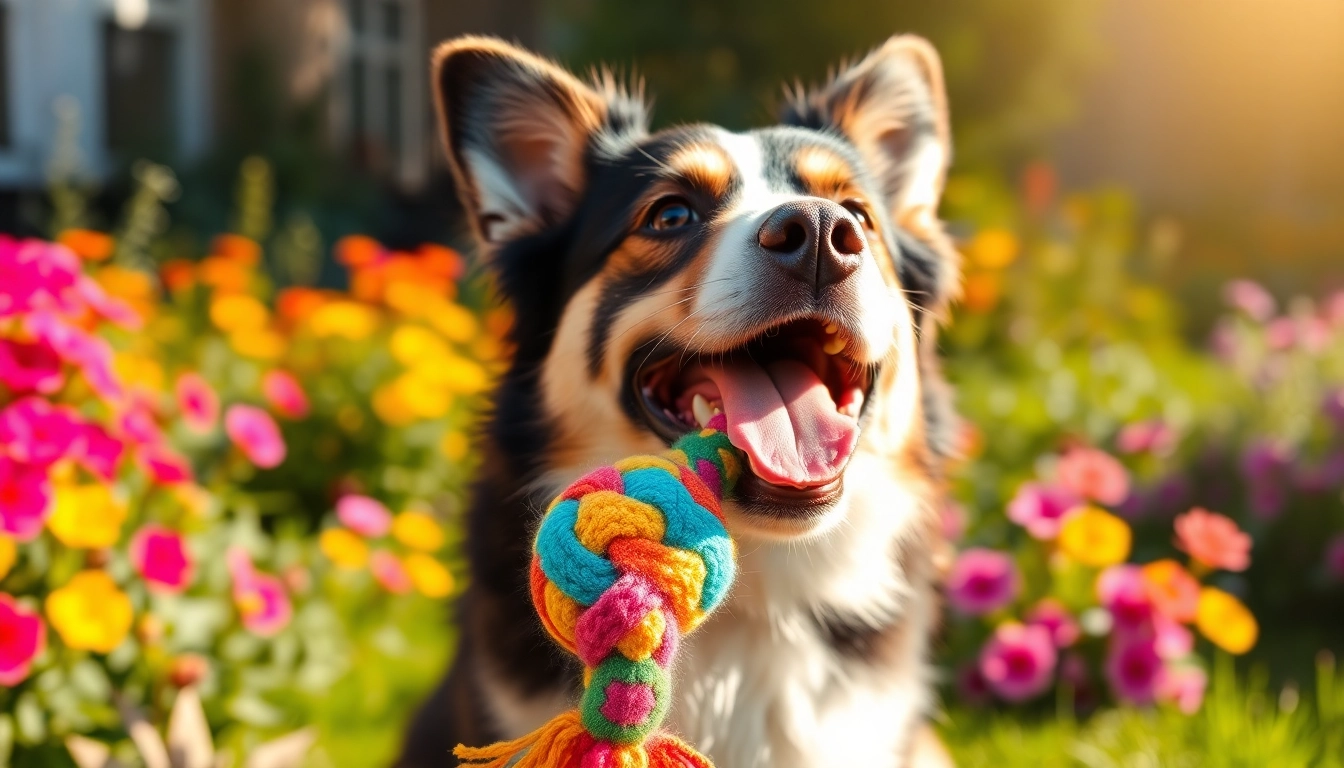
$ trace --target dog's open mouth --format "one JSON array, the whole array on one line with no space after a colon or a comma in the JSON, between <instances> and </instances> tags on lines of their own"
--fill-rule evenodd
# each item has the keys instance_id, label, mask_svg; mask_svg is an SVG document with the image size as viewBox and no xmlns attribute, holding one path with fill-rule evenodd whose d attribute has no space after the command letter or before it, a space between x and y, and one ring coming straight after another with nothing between
<instances>
[{"instance_id":1,"label":"dog's open mouth","mask_svg":"<svg viewBox=\"0 0 1344 768\"><path fill-rule=\"evenodd\" d=\"M745 453L752 471L738 494L760 502L811 506L833 500L840 492L843 473L857 445L862 414L872 384L872 370L846 354L848 332L832 323L810 319L773 327L740 347L714 354L678 351L638 367L632 381L643 415L655 432L669 441L723 413L731 442Z\"/></svg>"}]
</instances>

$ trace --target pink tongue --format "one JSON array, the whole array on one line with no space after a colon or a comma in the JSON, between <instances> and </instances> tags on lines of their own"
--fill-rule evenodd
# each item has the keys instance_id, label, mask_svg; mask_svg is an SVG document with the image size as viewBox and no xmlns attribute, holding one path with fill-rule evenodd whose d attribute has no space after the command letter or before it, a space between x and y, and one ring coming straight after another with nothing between
<instances>
[{"instance_id":1,"label":"pink tongue","mask_svg":"<svg viewBox=\"0 0 1344 768\"><path fill-rule=\"evenodd\" d=\"M748 454L753 470L761 479L773 484L800 487L823 485L837 478L845 467L856 445L859 428L855 419L837 412L835 403L826 386L810 367L795 360L777 360L763 366L749 359L706 368L706 373L719 389L728 426L728 436L733 444Z\"/></svg>"}]
</instances>

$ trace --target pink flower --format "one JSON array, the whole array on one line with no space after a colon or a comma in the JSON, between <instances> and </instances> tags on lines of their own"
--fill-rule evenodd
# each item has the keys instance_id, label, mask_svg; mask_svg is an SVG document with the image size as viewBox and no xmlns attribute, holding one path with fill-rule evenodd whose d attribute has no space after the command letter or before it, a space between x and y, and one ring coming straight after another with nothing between
<instances>
[{"instance_id":1,"label":"pink flower","mask_svg":"<svg viewBox=\"0 0 1344 768\"><path fill-rule=\"evenodd\" d=\"M50 486L44 469L0 455L0 530L20 541L28 541L40 534L48 511L50 496Z\"/></svg>"},{"instance_id":2,"label":"pink flower","mask_svg":"<svg viewBox=\"0 0 1344 768\"><path fill-rule=\"evenodd\" d=\"M372 553L370 560L370 570L377 582L387 591L394 594L405 594L413 590L413 584L400 559L390 552L383 550L379 550Z\"/></svg>"},{"instance_id":3,"label":"pink flower","mask_svg":"<svg viewBox=\"0 0 1344 768\"><path fill-rule=\"evenodd\" d=\"M164 593L179 593L190 585L194 571L194 563L185 541L180 533L158 525L150 524L141 528L135 535L130 544L129 552L132 563L152 591Z\"/></svg>"},{"instance_id":4,"label":"pink flower","mask_svg":"<svg viewBox=\"0 0 1344 768\"><path fill-rule=\"evenodd\" d=\"M1080 629L1078 623L1063 605L1057 600L1047 598L1040 601L1028 614L1026 623L1030 626L1039 626L1045 628L1058 649L1070 646L1080 637Z\"/></svg>"},{"instance_id":5,"label":"pink flower","mask_svg":"<svg viewBox=\"0 0 1344 768\"><path fill-rule=\"evenodd\" d=\"M225 429L229 437L251 462L260 468L267 469L276 467L284 461L286 454L286 446L278 428L271 416L261 409L247 405L234 405L229 407L225 417Z\"/></svg>"},{"instance_id":6,"label":"pink flower","mask_svg":"<svg viewBox=\"0 0 1344 768\"><path fill-rule=\"evenodd\" d=\"M136 330L142 326L142 319L128 304L107 294L100 284L88 276L81 276L76 285L76 292L87 308L108 321L127 329Z\"/></svg>"},{"instance_id":7,"label":"pink flower","mask_svg":"<svg viewBox=\"0 0 1344 768\"><path fill-rule=\"evenodd\" d=\"M78 447L74 454L77 461L87 469L105 480L110 481L115 477L124 449L122 441L112 435L102 426L95 423L85 423L78 439Z\"/></svg>"},{"instance_id":8,"label":"pink flower","mask_svg":"<svg viewBox=\"0 0 1344 768\"><path fill-rule=\"evenodd\" d=\"M108 342L67 323L54 313L40 310L24 318L24 329L30 335L51 345L66 362L78 367L93 390L106 402L119 403L126 395L113 369L113 352Z\"/></svg>"},{"instance_id":9,"label":"pink flower","mask_svg":"<svg viewBox=\"0 0 1344 768\"><path fill-rule=\"evenodd\" d=\"M59 390L64 384L61 359L54 348L48 343L41 339L30 343L0 339L0 382L14 394L25 394L31 392L49 395Z\"/></svg>"},{"instance_id":10,"label":"pink flower","mask_svg":"<svg viewBox=\"0 0 1344 768\"><path fill-rule=\"evenodd\" d=\"M1298 331L1295 321L1289 317L1280 317L1269 322L1265 327L1265 337L1267 345L1274 350L1285 350L1293 347L1297 339Z\"/></svg>"},{"instance_id":11,"label":"pink flower","mask_svg":"<svg viewBox=\"0 0 1344 768\"><path fill-rule=\"evenodd\" d=\"M1027 700L1039 694L1050 685L1057 661L1057 653L1048 631L1042 627L1008 623L998 627L990 640L980 653L980 669L992 690L1003 699L1014 702Z\"/></svg>"},{"instance_id":12,"label":"pink flower","mask_svg":"<svg viewBox=\"0 0 1344 768\"><path fill-rule=\"evenodd\" d=\"M45 645L45 626L38 612L26 609L7 594L0 594L0 685L11 687L18 685L28 676L32 662L42 651Z\"/></svg>"},{"instance_id":13,"label":"pink flower","mask_svg":"<svg viewBox=\"0 0 1344 768\"><path fill-rule=\"evenodd\" d=\"M0 448L17 460L34 464L43 468L68 455L82 431L83 423L69 409L53 407L47 400L30 396L13 403L0 412Z\"/></svg>"},{"instance_id":14,"label":"pink flower","mask_svg":"<svg viewBox=\"0 0 1344 768\"><path fill-rule=\"evenodd\" d=\"M1123 502L1129 494L1129 482L1126 470L1116 459L1103 451L1087 448L1075 448L1060 458L1056 470L1059 483L1077 495L1113 507Z\"/></svg>"},{"instance_id":15,"label":"pink flower","mask_svg":"<svg viewBox=\"0 0 1344 768\"><path fill-rule=\"evenodd\" d=\"M1122 428L1117 438L1117 448L1124 454L1150 453L1160 456L1168 455L1176 446L1176 436L1174 430L1161 419L1147 421L1130 424Z\"/></svg>"},{"instance_id":16,"label":"pink flower","mask_svg":"<svg viewBox=\"0 0 1344 768\"><path fill-rule=\"evenodd\" d=\"M1151 624L1155 611L1148 589L1140 568L1132 565L1117 565L1104 570L1098 578L1096 588L1100 603L1111 615L1114 626L1118 634L1151 634Z\"/></svg>"},{"instance_id":17,"label":"pink flower","mask_svg":"<svg viewBox=\"0 0 1344 768\"><path fill-rule=\"evenodd\" d=\"M1164 672L1158 686L1157 695L1160 700L1174 702L1181 712L1187 715L1194 715L1201 708L1207 684L1207 674L1198 667L1182 665L1174 667L1168 667Z\"/></svg>"},{"instance_id":18,"label":"pink flower","mask_svg":"<svg viewBox=\"0 0 1344 768\"><path fill-rule=\"evenodd\" d=\"M948 576L946 590L948 599L952 606L964 614L977 615L989 613L1007 605L1015 598L1019 587L1019 574L1009 554L982 548L972 548L961 553L953 565Z\"/></svg>"},{"instance_id":19,"label":"pink flower","mask_svg":"<svg viewBox=\"0 0 1344 768\"><path fill-rule=\"evenodd\" d=\"M127 437L131 443L141 448L154 447L163 445L165 441L154 415L144 403L136 402L121 414L119 421L119 428Z\"/></svg>"},{"instance_id":20,"label":"pink flower","mask_svg":"<svg viewBox=\"0 0 1344 768\"><path fill-rule=\"evenodd\" d=\"M233 596L245 628L261 637L270 637L279 633L289 622L292 616L292 605L281 581L273 576L257 572L246 552L240 548L233 547L226 554L227 563L233 583Z\"/></svg>"},{"instance_id":21,"label":"pink flower","mask_svg":"<svg viewBox=\"0 0 1344 768\"><path fill-rule=\"evenodd\" d=\"M1323 406L1324 411L1327 417L1332 420L1337 429L1344 430L1344 388L1339 388L1327 394Z\"/></svg>"},{"instance_id":22,"label":"pink flower","mask_svg":"<svg viewBox=\"0 0 1344 768\"><path fill-rule=\"evenodd\" d=\"M1183 625L1160 614L1154 616L1153 629L1153 641L1155 650L1164 659L1177 660L1187 657L1193 652L1194 644L1194 637L1191 631Z\"/></svg>"},{"instance_id":23,"label":"pink flower","mask_svg":"<svg viewBox=\"0 0 1344 768\"><path fill-rule=\"evenodd\" d=\"M1243 312L1251 318L1257 321L1262 322L1270 318L1275 312L1276 304L1274 297L1261 285L1251 280L1236 280L1224 286L1224 300L1232 307Z\"/></svg>"},{"instance_id":24,"label":"pink flower","mask_svg":"<svg viewBox=\"0 0 1344 768\"><path fill-rule=\"evenodd\" d=\"M1057 537L1063 517L1082 503L1082 499L1072 491L1062 487L1028 482L1022 485L1006 509L1008 518L1024 527L1032 537L1043 540L1052 540Z\"/></svg>"},{"instance_id":25,"label":"pink flower","mask_svg":"<svg viewBox=\"0 0 1344 768\"><path fill-rule=\"evenodd\" d=\"M208 382L197 373L189 372L181 375L177 380L175 389L178 405L184 420L189 428L198 433L207 433L212 430L219 416L220 405L218 396Z\"/></svg>"},{"instance_id":26,"label":"pink flower","mask_svg":"<svg viewBox=\"0 0 1344 768\"><path fill-rule=\"evenodd\" d=\"M1337 291L1326 300L1324 305L1323 314L1329 323L1336 328L1344 328L1344 291Z\"/></svg>"},{"instance_id":27,"label":"pink flower","mask_svg":"<svg viewBox=\"0 0 1344 768\"><path fill-rule=\"evenodd\" d=\"M336 509L338 519L347 527L365 537L376 538L386 535L391 526L392 520L391 515L384 505L376 500L366 496L352 494L343 497L337 502Z\"/></svg>"},{"instance_id":28,"label":"pink flower","mask_svg":"<svg viewBox=\"0 0 1344 768\"><path fill-rule=\"evenodd\" d=\"M1326 547L1325 554L1325 568L1328 575L1335 581L1344 583L1344 533L1334 535Z\"/></svg>"},{"instance_id":29,"label":"pink flower","mask_svg":"<svg viewBox=\"0 0 1344 768\"><path fill-rule=\"evenodd\" d=\"M1117 698L1128 703L1144 705L1153 703L1162 682L1164 669L1163 661L1151 639L1133 638L1117 638L1112 644L1105 665L1105 673L1113 692Z\"/></svg>"},{"instance_id":30,"label":"pink flower","mask_svg":"<svg viewBox=\"0 0 1344 768\"><path fill-rule=\"evenodd\" d=\"M272 370L265 374L262 384L263 395L269 404L282 415L291 419L300 419L306 417L310 410L309 400L298 380L290 373L280 370Z\"/></svg>"},{"instance_id":31,"label":"pink flower","mask_svg":"<svg viewBox=\"0 0 1344 768\"><path fill-rule=\"evenodd\" d=\"M142 449L139 456L142 465L155 483L163 485L172 485L191 481L194 476L191 466L185 458L165 446L150 446Z\"/></svg>"},{"instance_id":32,"label":"pink flower","mask_svg":"<svg viewBox=\"0 0 1344 768\"><path fill-rule=\"evenodd\" d=\"M1230 518L1197 507L1175 518L1176 546L1197 561L1211 568L1233 571L1244 571L1250 564L1251 537L1241 531Z\"/></svg>"},{"instance_id":33,"label":"pink flower","mask_svg":"<svg viewBox=\"0 0 1344 768\"><path fill-rule=\"evenodd\" d=\"M35 309L58 309L69 311L75 309L66 293L74 287L82 269L77 256L62 246L35 240L18 241L8 236L0 236L0 318L28 312Z\"/></svg>"}]
</instances>

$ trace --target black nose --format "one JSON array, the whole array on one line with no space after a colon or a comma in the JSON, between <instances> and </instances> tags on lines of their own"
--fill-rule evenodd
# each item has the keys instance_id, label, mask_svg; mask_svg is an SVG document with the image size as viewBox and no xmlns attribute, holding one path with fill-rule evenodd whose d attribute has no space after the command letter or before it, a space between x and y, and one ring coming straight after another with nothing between
<instances>
[{"instance_id":1,"label":"black nose","mask_svg":"<svg viewBox=\"0 0 1344 768\"><path fill-rule=\"evenodd\" d=\"M867 243L858 224L845 208L828 200L814 198L785 203L770 213L758 232L758 244L789 274L796 279L819 288L838 283L858 269L866 255Z\"/></svg>"}]
</instances>

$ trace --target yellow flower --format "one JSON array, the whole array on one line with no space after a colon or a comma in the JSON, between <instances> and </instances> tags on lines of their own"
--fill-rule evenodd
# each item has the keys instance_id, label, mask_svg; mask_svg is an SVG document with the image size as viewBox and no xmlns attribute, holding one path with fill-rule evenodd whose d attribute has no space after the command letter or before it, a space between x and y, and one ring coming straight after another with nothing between
<instances>
[{"instance_id":1,"label":"yellow flower","mask_svg":"<svg viewBox=\"0 0 1344 768\"><path fill-rule=\"evenodd\" d=\"M401 325L393 334L390 340L390 348L393 355L402 365L413 366L429 358L442 358L451 355L447 345L439 336L425 328L414 325Z\"/></svg>"},{"instance_id":2,"label":"yellow flower","mask_svg":"<svg viewBox=\"0 0 1344 768\"><path fill-rule=\"evenodd\" d=\"M265 329L242 329L229 334L229 344L239 355L261 360L276 360L284 354L286 347L285 338L273 331Z\"/></svg>"},{"instance_id":3,"label":"yellow flower","mask_svg":"<svg viewBox=\"0 0 1344 768\"><path fill-rule=\"evenodd\" d=\"M89 570L78 573L63 587L52 592L46 600L46 613L51 624L66 645L72 649L89 650L102 653L109 653L120 645L132 626L133 612L130 598L121 591L106 572Z\"/></svg>"},{"instance_id":4,"label":"yellow flower","mask_svg":"<svg viewBox=\"0 0 1344 768\"><path fill-rule=\"evenodd\" d=\"M320 307L309 317L309 326L313 333L320 337L341 337L355 341L365 340L377 329L378 314L370 308L354 301L334 301Z\"/></svg>"},{"instance_id":5,"label":"yellow flower","mask_svg":"<svg viewBox=\"0 0 1344 768\"><path fill-rule=\"evenodd\" d=\"M430 323L445 337L452 341L461 343L468 341L478 333L478 324L475 316L471 311L456 303L444 301L436 305L429 316Z\"/></svg>"},{"instance_id":6,"label":"yellow flower","mask_svg":"<svg viewBox=\"0 0 1344 768\"><path fill-rule=\"evenodd\" d=\"M126 518L127 510L125 503L117 499L109 486L98 483L60 486L55 489L52 514L46 523L55 537L65 545L72 548L100 548L113 546L119 540L122 526Z\"/></svg>"},{"instance_id":7,"label":"yellow flower","mask_svg":"<svg viewBox=\"0 0 1344 768\"><path fill-rule=\"evenodd\" d=\"M452 461L459 462L467 456L470 448L470 441L464 433L452 431L445 434L441 442L440 448L444 455Z\"/></svg>"},{"instance_id":8,"label":"yellow flower","mask_svg":"<svg viewBox=\"0 0 1344 768\"><path fill-rule=\"evenodd\" d=\"M322 552L338 567L351 570L363 568L367 562L369 554L367 544L356 534L344 528L331 528L322 532L319 539L319 545Z\"/></svg>"},{"instance_id":9,"label":"yellow flower","mask_svg":"<svg viewBox=\"0 0 1344 768\"><path fill-rule=\"evenodd\" d=\"M403 565L415 588L427 597L440 598L448 596L453 589L453 579L450 573L440 562L426 554L417 552L409 555L403 560Z\"/></svg>"},{"instance_id":10,"label":"yellow flower","mask_svg":"<svg viewBox=\"0 0 1344 768\"><path fill-rule=\"evenodd\" d=\"M1096 507L1084 507L1066 517L1061 527L1058 542L1061 551L1075 561L1085 565L1100 568L1124 562L1129 554L1132 542L1132 534L1128 525L1120 518Z\"/></svg>"},{"instance_id":11,"label":"yellow flower","mask_svg":"<svg viewBox=\"0 0 1344 768\"><path fill-rule=\"evenodd\" d=\"M1249 610L1236 597L1215 588L1205 587L1200 592L1195 624L1201 633L1221 649L1236 655L1244 654L1254 646L1258 637L1258 623Z\"/></svg>"},{"instance_id":12,"label":"yellow flower","mask_svg":"<svg viewBox=\"0 0 1344 768\"><path fill-rule=\"evenodd\" d=\"M440 549L444 543L444 532L432 516L424 512L412 510L401 513L393 520L392 535L400 542L410 548L430 552Z\"/></svg>"},{"instance_id":13,"label":"yellow flower","mask_svg":"<svg viewBox=\"0 0 1344 768\"><path fill-rule=\"evenodd\" d=\"M16 545L13 539L4 535L0 535L0 579L3 579L10 571L16 561L17 553Z\"/></svg>"},{"instance_id":14,"label":"yellow flower","mask_svg":"<svg viewBox=\"0 0 1344 768\"><path fill-rule=\"evenodd\" d=\"M406 426L416 421L416 414L410 410L398 393L395 386L390 384L379 387L373 394L372 407L379 419L390 426Z\"/></svg>"},{"instance_id":15,"label":"yellow flower","mask_svg":"<svg viewBox=\"0 0 1344 768\"><path fill-rule=\"evenodd\" d=\"M270 312L260 301L250 295L231 293L217 296L211 303L209 313L212 323L222 330L229 332L256 331L265 328Z\"/></svg>"},{"instance_id":16,"label":"yellow flower","mask_svg":"<svg viewBox=\"0 0 1344 768\"><path fill-rule=\"evenodd\" d=\"M164 387L165 374L161 365L151 357L132 353L120 353L114 356L114 369L125 384L151 392L161 392Z\"/></svg>"},{"instance_id":17,"label":"yellow flower","mask_svg":"<svg viewBox=\"0 0 1344 768\"><path fill-rule=\"evenodd\" d=\"M477 362L455 355L451 355L444 357L423 359L413 367L412 373L418 377L438 385L456 394L474 394L484 391L489 385L489 378L484 368Z\"/></svg>"},{"instance_id":18,"label":"yellow flower","mask_svg":"<svg viewBox=\"0 0 1344 768\"><path fill-rule=\"evenodd\" d=\"M393 383L394 390L409 411L418 417L427 419L438 418L446 414L452 403L452 396L446 387L431 379L420 375L418 368L409 373L398 377Z\"/></svg>"},{"instance_id":19,"label":"yellow flower","mask_svg":"<svg viewBox=\"0 0 1344 768\"><path fill-rule=\"evenodd\" d=\"M442 296L433 289L421 284L404 281L395 281L387 286L384 298L388 306L404 314L415 317L424 317L432 313L435 308L444 302Z\"/></svg>"},{"instance_id":20,"label":"yellow flower","mask_svg":"<svg viewBox=\"0 0 1344 768\"><path fill-rule=\"evenodd\" d=\"M1020 245L1015 235L1009 230L1000 228L991 228L978 233L967 246L966 251L972 263L984 269L995 270L1005 268L1014 262L1020 250Z\"/></svg>"}]
</instances>

